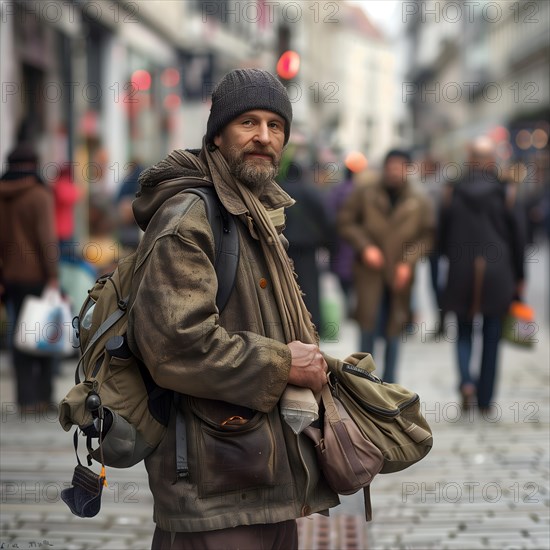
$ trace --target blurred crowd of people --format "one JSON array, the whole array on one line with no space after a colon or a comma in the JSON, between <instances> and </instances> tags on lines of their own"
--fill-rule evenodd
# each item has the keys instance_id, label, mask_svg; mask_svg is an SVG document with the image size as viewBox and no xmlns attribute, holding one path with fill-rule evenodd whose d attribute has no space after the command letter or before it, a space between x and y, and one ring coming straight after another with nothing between
<instances>
[{"instance_id":1,"label":"blurred crowd of people","mask_svg":"<svg viewBox=\"0 0 550 550\"><path fill-rule=\"evenodd\" d=\"M282 179L283 186L300 204L287 210L287 237L290 242L289 252L307 303L321 335L327 334L327 326L341 322L331 318L332 312L325 307L320 278L329 270L339 281L344 301L344 315L354 319L360 330L359 350L373 353L384 381L398 382L399 348L403 333L414 333L415 313L414 276L419 261L428 261L436 320L431 332L433 340L440 341L446 336L446 325L457 330L450 339L455 345L459 397L464 408L477 407L484 412L489 410L494 397L503 320L513 302L525 300L525 249L541 232L542 239L550 236L549 182L539 182L529 194L522 190L522 181L501 169L497 161L495 145L489 137L481 136L469 144L461 177L450 183L442 177L442 164L429 157L414 161L406 150L388 151L379 174L355 173L344 166L341 180L328 185L315 185L313 173L303 169L290 169ZM478 363L471 349L476 338L480 341L481 353ZM323 205L324 216L318 211Z\"/></svg>"},{"instance_id":2,"label":"blurred crowd of people","mask_svg":"<svg viewBox=\"0 0 550 550\"><path fill-rule=\"evenodd\" d=\"M468 169L460 180L449 185L438 172L439 164L431 156L421 160L419 170L410 168L417 163L406 150L391 150L386 155L379 174L342 165L335 176L319 182L319 166L310 166L290 148L278 181L297 203L287 211L285 236L289 242L289 251L307 307L322 338L331 332L327 329L342 322L333 308L328 308L321 277L329 271L339 283L343 299L343 315L355 319L361 332L357 350L373 353L385 382L397 382L400 336L414 324L414 272L419 260L429 261L437 321L434 328L435 336L444 334L446 313L453 313L457 321L456 355L459 390L464 407L489 408L494 393L502 319L513 300L523 299L525 248L540 227L547 237L550 231L549 184L539 186L536 193L524 195L517 180L503 178L495 161L495 148L489 138L481 137L469 146ZM9 156L7 169L0 179L1 295L12 327L26 294L39 295L48 287L59 287L72 301L75 315L88 289L98 275L112 270L119 258L136 249L142 235L133 218L132 205L143 165L137 158L128 163L125 177L114 192L107 192L104 185L83 194L82 187L75 184L70 165L62 166L54 182L44 182L40 175L37 154L29 143L20 142ZM15 350L19 405L22 410L47 407L51 401L52 359L31 357ZM86 242L76 242L75 209L85 198L89 232ZM483 347L480 366L472 365L472 341L478 331ZM379 345L385 350L378 358Z\"/></svg>"}]
</instances>

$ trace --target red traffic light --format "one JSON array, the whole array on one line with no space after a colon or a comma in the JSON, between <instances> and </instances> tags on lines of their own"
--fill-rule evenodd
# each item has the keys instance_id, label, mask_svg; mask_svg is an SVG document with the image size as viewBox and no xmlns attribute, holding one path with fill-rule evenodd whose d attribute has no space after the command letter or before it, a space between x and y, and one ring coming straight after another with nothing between
<instances>
[{"instance_id":1,"label":"red traffic light","mask_svg":"<svg viewBox=\"0 0 550 550\"><path fill-rule=\"evenodd\" d=\"M277 74L282 78L286 80L290 80L296 76L299 70L300 64L300 57L298 53L292 50L288 50L282 54L278 61L276 68Z\"/></svg>"},{"instance_id":2,"label":"red traffic light","mask_svg":"<svg viewBox=\"0 0 550 550\"><path fill-rule=\"evenodd\" d=\"M151 83L151 76L149 72L140 68L139 70L134 71L131 77L131 81L133 86L139 91L146 91L150 89Z\"/></svg>"}]
</instances>

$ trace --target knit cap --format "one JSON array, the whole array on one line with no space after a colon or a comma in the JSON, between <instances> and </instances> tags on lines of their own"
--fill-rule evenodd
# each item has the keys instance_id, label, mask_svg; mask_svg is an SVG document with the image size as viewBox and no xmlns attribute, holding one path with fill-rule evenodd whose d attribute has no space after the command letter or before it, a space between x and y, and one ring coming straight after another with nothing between
<instances>
[{"instance_id":1,"label":"knit cap","mask_svg":"<svg viewBox=\"0 0 550 550\"><path fill-rule=\"evenodd\" d=\"M285 120L285 136L284 145L288 142L292 117L292 107L286 90L282 83L273 75L266 71L258 69L236 69L224 76L212 93L212 104L207 125L206 142L211 144L215 138L228 123L244 112L257 109L266 110L276 113Z\"/></svg>"}]
</instances>

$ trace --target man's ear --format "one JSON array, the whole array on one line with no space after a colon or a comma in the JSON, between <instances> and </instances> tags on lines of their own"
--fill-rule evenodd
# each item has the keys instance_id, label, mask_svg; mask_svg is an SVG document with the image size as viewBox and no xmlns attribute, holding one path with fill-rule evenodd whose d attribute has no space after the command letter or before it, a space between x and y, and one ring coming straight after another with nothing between
<instances>
[{"instance_id":1,"label":"man's ear","mask_svg":"<svg viewBox=\"0 0 550 550\"><path fill-rule=\"evenodd\" d=\"M217 147L219 147L222 140L220 134L219 134L214 137L213 142Z\"/></svg>"}]
</instances>

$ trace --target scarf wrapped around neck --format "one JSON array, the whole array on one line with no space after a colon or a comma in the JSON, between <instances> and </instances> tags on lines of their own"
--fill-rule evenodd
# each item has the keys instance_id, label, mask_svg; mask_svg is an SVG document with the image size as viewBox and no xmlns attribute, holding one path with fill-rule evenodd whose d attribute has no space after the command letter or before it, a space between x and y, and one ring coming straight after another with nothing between
<instances>
[{"instance_id":1,"label":"scarf wrapped around neck","mask_svg":"<svg viewBox=\"0 0 550 550\"><path fill-rule=\"evenodd\" d=\"M248 187L233 176L225 159L218 149L212 151L204 144L199 156L183 150L174 150L168 158L184 167L196 170L211 180L217 189L228 187L240 199L247 209L260 243L272 282L275 299L283 326L283 333L287 343L297 340L306 343L318 344L318 337L308 311L304 303L291 263L277 232L275 225L282 225L284 219L283 208L267 209L259 198ZM311 411L316 415L318 411L317 402L310 389L288 385L281 400L292 408ZM284 193L274 181L270 183ZM293 204L292 198L288 197L288 205ZM220 196L222 203L224 197Z\"/></svg>"}]
</instances>

